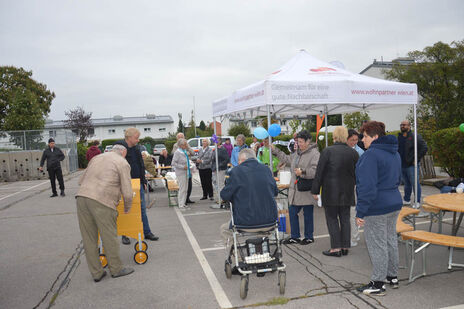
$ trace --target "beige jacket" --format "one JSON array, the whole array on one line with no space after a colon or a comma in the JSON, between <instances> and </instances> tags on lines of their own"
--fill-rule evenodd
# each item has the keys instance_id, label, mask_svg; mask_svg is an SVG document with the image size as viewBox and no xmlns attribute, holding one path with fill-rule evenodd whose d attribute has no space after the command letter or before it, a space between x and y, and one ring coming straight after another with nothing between
<instances>
[{"instance_id":1,"label":"beige jacket","mask_svg":"<svg viewBox=\"0 0 464 309\"><path fill-rule=\"evenodd\" d=\"M320 155L317 144L309 144L308 150L302 151L298 150L292 154L288 155L276 148L273 149L272 153L278 157L283 162L285 162L291 165L291 178L288 197L289 205L295 205L299 206L310 205L317 205L317 203L312 196L311 191L306 191L302 192L297 190L297 185L295 184L296 178L294 171L295 168L300 168L305 172L300 178L314 179Z\"/></svg>"},{"instance_id":2,"label":"beige jacket","mask_svg":"<svg viewBox=\"0 0 464 309\"><path fill-rule=\"evenodd\" d=\"M111 208L116 209L122 193L124 200L124 208L127 213L132 206L133 192L131 183L130 166L122 156L114 152L108 152L103 154L96 156L90 161L88 166L81 178L79 182L80 187L76 196L80 196L89 198L95 200L100 203Z\"/></svg>"}]
</instances>

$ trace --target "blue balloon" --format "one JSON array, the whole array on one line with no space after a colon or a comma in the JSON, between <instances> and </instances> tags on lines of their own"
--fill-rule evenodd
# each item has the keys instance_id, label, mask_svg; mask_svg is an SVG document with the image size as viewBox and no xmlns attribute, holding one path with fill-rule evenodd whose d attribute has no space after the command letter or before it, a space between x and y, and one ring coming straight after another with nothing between
<instances>
[{"instance_id":1,"label":"blue balloon","mask_svg":"<svg viewBox=\"0 0 464 309\"><path fill-rule=\"evenodd\" d=\"M277 124L272 124L269 128L268 132L271 137L275 137L279 135L281 132L281 127Z\"/></svg>"},{"instance_id":2,"label":"blue balloon","mask_svg":"<svg viewBox=\"0 0 464 309\"><path fill-rule=\"evenodd\" d=\"M265 139L269 135L267 131L262 127L258 127L254 130L253 134L256 138L261 139Z\"/></svg>"}]
</instances>

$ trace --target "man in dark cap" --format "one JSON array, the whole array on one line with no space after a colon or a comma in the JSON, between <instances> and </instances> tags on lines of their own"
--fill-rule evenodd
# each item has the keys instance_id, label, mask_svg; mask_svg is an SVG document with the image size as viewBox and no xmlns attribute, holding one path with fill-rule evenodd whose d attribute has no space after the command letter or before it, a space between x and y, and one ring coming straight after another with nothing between
<instances>
[{"instance_id":1,"label":"man in dark cap","mask_svg":"<svg viewBox=\"0 0 464 309\"><path fill-rule=\"evenodd\" d=\"M61 167L60 161L63 161L65 157L63 153L59 148L55 146L55 142L53 138L48 139L48 146L43 153L40 163L39 171L43 171L43 166L46 159L47 163L47 169L49 176L51 184L52 191L52 195L49 197L54 197L58 196L56 188L56 183L55 179L57 178L58 180L61 193L60 194L61 196L65 196L65 190L63 177Z\"/></svg>"}]
</instances>

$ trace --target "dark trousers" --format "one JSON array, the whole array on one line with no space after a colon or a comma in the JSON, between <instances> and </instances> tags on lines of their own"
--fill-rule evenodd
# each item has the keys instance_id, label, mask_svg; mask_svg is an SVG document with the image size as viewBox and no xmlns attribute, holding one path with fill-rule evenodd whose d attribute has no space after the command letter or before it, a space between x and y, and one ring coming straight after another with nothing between
<instances>
[{"instance_id":1,"label":"dark trousers","mask_svg":"<svg viewBox=\"0 0 464 309\"><path fill-rule=\"evenodd\" d=\"M64 186L64 182L61 168L57 168L55 169L48 169L48 172L51 184L52 192L53 194L57 194L56 185L56 179L58 179L60 191L64 191L65 187Z\"/></svg>"},{"instance_id":2,"label":"dark trousers","mask_svg":"<svg viewBox=\"0 0 464 309\"><path fill-rule=\"evenodd\" d=\"M212 175L212 170L210 169L199 169L199 173L203 192L203 197L213 197Z\"/></svg>"},{"instance_id":3,"label":"dark trousers","mask_svg":"<svg viewBox=\"0 0 464 309\"><path fill-rule=\"evenodd\" d=\"M190 199L190 197L192 189L192 177L189 177L188 179L188 183L187 196L186 201L189 201Z\"/></svg>"},{"instance_id":4,"label":"dark trousers","mask_svg":"<svg viewBox=\"0 0 464 309\"><path fill-rule=\"evenodd\" d=\"M351 237L350 214L350 206L327 206L324 207L327 225L330 237L332 249L343 248L350 248L351 243L350 241Z\"/></svg>"}]
</instances>

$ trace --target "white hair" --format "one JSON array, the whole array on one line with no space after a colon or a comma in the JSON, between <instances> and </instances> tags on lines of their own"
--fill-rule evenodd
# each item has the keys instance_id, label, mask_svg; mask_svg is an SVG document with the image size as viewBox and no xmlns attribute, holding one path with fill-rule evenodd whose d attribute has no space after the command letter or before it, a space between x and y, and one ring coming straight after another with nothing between
<instances>
[{"instance_id":1,"label":"white hair","mask_svg":"<svg viewBox=\"0 0 464 309\"><path fill-rule=\"evenodd\" d=\"M256 159L256 157L255 153L252 149L248 148L244 148L246 149L242 149L239 153L239 160L243 160L244 161L251 158Z\"/></svg>"},{"instance_id":2,"label":"white hair","mask_svg":"<svg viewBox=\"0 0 464 309\"><path fill-rule=\"evenodd\" d=\"M120 144L115 144L117 145L114 145L111 151L111 152L115 152L121 155L122 156L125 150L126 152L127 150L127 148Z\"/></svg>"}]
</instances>

